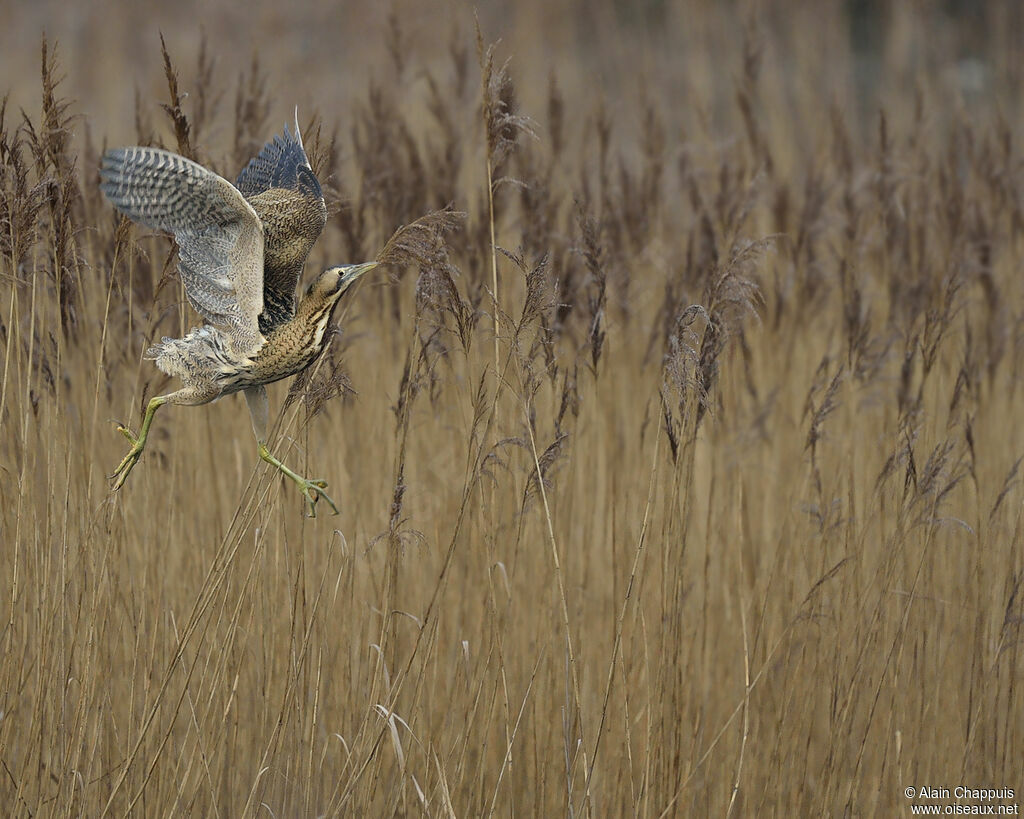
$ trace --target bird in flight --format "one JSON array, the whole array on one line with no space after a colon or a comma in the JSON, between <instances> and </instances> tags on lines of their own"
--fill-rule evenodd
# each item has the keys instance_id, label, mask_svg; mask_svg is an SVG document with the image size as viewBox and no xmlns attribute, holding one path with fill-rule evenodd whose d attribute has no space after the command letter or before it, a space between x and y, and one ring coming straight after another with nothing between
<instances>
[{"instance_id":1,"label":"bird in flight","mask_svg":"<svg viewBox=\"0 0 1024 819\"><path fill-rule=\"evenodd\" d=\"M314 362L326 346L328 326L338 301L357 278L377 266L377 261L330 267L320 274L297 302L295 292L306 258L325 225L327 213L322 191L304 150L296 118L294 136L286 127L242 170L234 184L183 156L151 147L130 147L107 150L101 161L101 190L117 210L140 224L173 234L178 248L178 269L189 303L209 322L178 339L164 338L145 353L164 373L181 379L181 389L150 399L138 435L123 425L118 428L132 444L112 476L114 491L121 488L143 452L155 412L164 404L201 405L241 390L246 397L260 457L295 482L306 500L311 518L321 497L338 513L324 480L302 477L276 458L267 447L268 403L265 385L302 372Z\"/></svg>"}]
</instances>

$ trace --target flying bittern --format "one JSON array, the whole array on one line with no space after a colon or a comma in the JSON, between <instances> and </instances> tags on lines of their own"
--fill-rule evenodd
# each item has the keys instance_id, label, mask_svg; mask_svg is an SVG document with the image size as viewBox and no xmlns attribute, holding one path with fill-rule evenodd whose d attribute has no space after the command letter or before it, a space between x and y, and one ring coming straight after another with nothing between
<instances>
[{"instance_id":1,"label":"flying bittern","mask_svg":"<svg viewBox=\"0 0 1024 819\"><path fill-rule=\"evenodd\" d=\"M115 490L121 488L144 449L155 412L164 404L201 405L238 391L244 391L261 457L296 483L306 499L311 517L321 496L337 514L337 506L326 493L327 481L302 477L273 456L267 447L268 401L264 385L298 373L310 366L325 348L325 332L340 297L359 276L377 266L377 262L331 267L319 275L296 306L295 290L307 256L327 221L323 194L305 153L296 121L294 137L286 127L243 170L234 184L182 156L156 148L132 147L109 150L102 156L101 189L115 208L138 223L173 234L178 247L178 270L189 302L209 322L179 339L164 338L145 353L162 371L183 381L181 389L150 400L138 436L122 425L119 429L133 445L111 477Z\"/></svg>"}]
</instances>

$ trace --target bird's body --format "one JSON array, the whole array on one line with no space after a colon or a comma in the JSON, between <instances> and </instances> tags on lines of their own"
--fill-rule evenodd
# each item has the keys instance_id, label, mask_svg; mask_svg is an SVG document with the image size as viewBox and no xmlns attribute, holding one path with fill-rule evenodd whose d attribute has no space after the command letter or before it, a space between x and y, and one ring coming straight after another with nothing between
<instances>
[{"instance_id":1,"label":"bird's body","mask_svg":"<svg viewBox=\"0 0 1024 819\"><path fill-rule=\"evenodd\" d=\"M195 329L180 339L166 338L146 351L145 358L153 360L163 372L181 379L185 384L208 390L211 400L252 387L272 383L302 372L315 361L324 348L326 331L338 300L326 294L303 299L292 316L268 331L261 344L241 356L233 349L231 337L219 328L207 325Z\"/></svg>"},{"instance_id":2,"label":"bird's body","mask_svg":"<svg viewBox=\"0 0 1024 819\"><path fill-rule=\"evenodd\" d=\"M210 322L179 339L165 338L145 353L163 372L181 379L183 388L151 400L138 437L120 428L134 445L114 474L119 489L142 452L154 412L164 403L196 405L242 390L246 395L261 456L298 483L315 515L315 502L321 495L334 505L323 491L327 483L301 478L272 456L266 448L267 402L264 385L297 374L314 362L325 346L326 330L340 297L356 278L377 263L327 268L312 284L297 305L294 292L307 257L326 222L326 209L321 189L304 152L296 123L296 133L276 137L244 168L234 185L186 158L159 149L139 147L110 150L104 154L101 172L103 191L118 210L142 224L174 233L179 248L179 272L190 304Z\"/></svg>"}]
</instances>

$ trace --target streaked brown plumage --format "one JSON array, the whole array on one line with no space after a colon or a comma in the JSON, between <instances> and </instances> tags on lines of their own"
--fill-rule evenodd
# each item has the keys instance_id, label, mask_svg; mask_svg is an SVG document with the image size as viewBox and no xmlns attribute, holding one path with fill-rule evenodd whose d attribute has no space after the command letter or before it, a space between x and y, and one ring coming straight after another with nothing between
<instances>
[{"instance_id":1,"label":"streaked brown plumage","mask_svg":"<svg viewBox=\"0 0 1024 819\"><path fill-rule=\"evenodd\" d=\"M326 209L321 189L304 151L296 122L295 133L276 137L242 171L234 185L186 158L160 149L137 147L108 150L102 158L101 189L117 210L145 225L173 233L178 245L178 267L189 303L210 322L179 339L165 338L145 353L166 373L182 379L182 389L151 399L138 436L119 426L133 446L114 473L115 489L120 488L142 453L155 411L165 403L199 405L237 391L245 392L261 456L297 483L307 500L312 516L321 495L337 513L337 507L324 491L327 482L300 477L269 453L266 446L267 398L264 385L303 371L322 353L328 324L340 297L357 277L376 266L376 262L328 268L315 280L297 306L294 292L307 257L326 222Z\"/></svg>"}]
</instances>

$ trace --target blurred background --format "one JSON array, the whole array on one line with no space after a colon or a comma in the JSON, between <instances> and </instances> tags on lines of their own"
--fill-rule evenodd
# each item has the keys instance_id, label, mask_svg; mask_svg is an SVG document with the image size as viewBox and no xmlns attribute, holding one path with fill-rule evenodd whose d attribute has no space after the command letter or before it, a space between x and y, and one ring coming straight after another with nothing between
<instances>
[{"instance_id":1,"label":"blurred background","mask_svg":"<svg viewBox=\"0 0 1024 819\"><path fill-rule=\"evenodd\" d=\"M994 101L1010 115L1020 107L1024 12L1013 0L921 0L899 4L875 0L792 0L788 2L686 2L617 0L501 3L431 2L248 3L216 2L137 3L102 0L94 3L8 2L5 13L16 22L0 31L0 64L13 108L37 106L33 83L39 72L38 39L44 32L57 46L68 78L67 91L91 128L116 143L131 137L136 94L145 106L164 96L158 35L162 31L171 55L182 67L194 64L204 35L209 58L225 76L240 76L256 58L265 69L276 123L296 106L342 124L368 82L389 82L388 49L410 70L403 78L411 98L423 93L422 74L445 61L451 41L471 46L476 13L486 38L503 40L503 53L513 59L519 90L527 111L537 112L546 97L549 76L554 73L585 109L604 98L612 109L655 89L672 102L662 111L670 128L686 123L687 110L699 105L709 117L728 105L739 66L729 59L742 42L744 28L754 24L771 45L763 54L767 74L783 84L789 97L801 96L810 86L822 101L851 105L851 126L871 129L878 107L900 101L908 90L925 82L951 107ZM389 18L400 18L401 38L388 40ZM616 126L629 134L629 111Z\"/></svg>"},{"instance_id":2,"label":"blurred background","mask_svg":"<svg viewBox=\"0 0 1024 819\"><path fill-rule=\"evenodd\" d=\"M0 3L0 499L0 814L15 816L732 816L905 815L908 785L1024 787L1024 483L1024 208L1024 5L1016 0L658 2L523 0L513 2ZM103 147L152 143L188 154L230 178L296 114L331 215L306 269L373 258L396 228L448 204L465 216L415 264L387 266L345 295L329 350L315 374L270 387L275 452L301 473L326 478L342 514L305 519L300 496L259 461L240 398L160 411L144 456L117 494L106 479L126 449L115 423L136 424L148 398L171 387L142 351L198 323L180 291L170 238L122 221L96 188Z\"/></svg>"}]
</instances>

